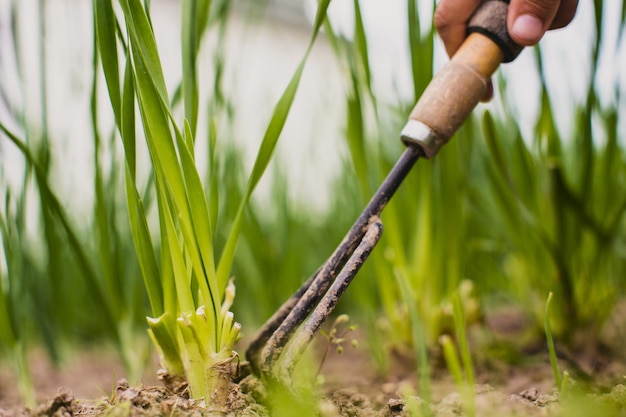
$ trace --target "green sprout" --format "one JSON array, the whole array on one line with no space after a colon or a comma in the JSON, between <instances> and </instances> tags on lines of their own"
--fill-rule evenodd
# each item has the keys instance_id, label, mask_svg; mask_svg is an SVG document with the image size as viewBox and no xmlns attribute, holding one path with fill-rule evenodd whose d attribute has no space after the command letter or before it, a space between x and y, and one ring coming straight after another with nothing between
<instances>
[{"instance_id":1,"label":"green sprout","mask_svg":"<svg viewBox=\"0 0 626 417\"><path fill-rule=\"evenodd\" d=\"M342 354L344 350L344 346L347 341L346 335L351 332L355 331L358 327L356 324L348 325L350 318L348 314L338 315L331 325L328 331L321 329L320 334L326 341L325 346L316 375L320 374L323 365L331 350L334 348L337 354ZM349 344L354 348L358 347L358 339L351 339Z\"/></svg>"},{"instance_id":2,"label":"green sprout","mask_svg":"<svg viewBox=\"0 0 626 417\"><path fill-rule=\"evenodd\" d=\"M553 293L551 291L548 295L545 306L544 325L550 361L556 385L562 397L567 393L569 381L569 373L565 370L561 375L558 365L558 361L550 323L551 305L553 297Z\"/></svg>"},{"instance_id":3,"label":"green sprout","mask_svg":"<svg viewBox=\"0 0 626 417\"><path fill-rule=\"evenodd\" d=\"M276 107L260 146L243 198L239 206L227 240L218 261L214 245L217 215L209 210L215 203L208 201L195 160L196 129L198 121L198 75L196 66L202 34L211 22L211 11L224 11L228 3L212 4L208 1L182 2L183 30L183 82L184 122L177 122L167 90L148 9L139 0L122 0L118 1L124 20L118 20L111 0L94 2L99 49L115 119L125 148L127 200L132 233L153 315L148 318L149 334L158 351L165 370L164 379L185 377L194 398L204 398L215 409L221 409L226 402L230 380L230 364L235 357L234 346L239 337L241 327L230 310L235 297L235 286L229 278L246 208L251 195L267 167L290 110L309 54L325 17L329 1L320 2L313 33L306 53ZM160 230L160 246L154 243L148 224L148 216L138 189L136 166L135 104L138 108L153 169ZM117 27L125 27L123 81L119 76Z\"/></svg>"},{"instance_id":4,"label":"green sprout","mask_svg":"<svg viewBox=\"0 0 626 417\"><path fill-rule=\"evenodd\" d=\"M458 344L458 349L450 336L443 334L439 340L448 368L453 377L456 384L462 394L463 399L468 415L472 417L476 414L475 405L475 379L472 360L466 330L466 323L464 305L462 297L468 294L462 294L462 288L452 296L452 301L456 340Z\"/></svg>"}]
</instances>

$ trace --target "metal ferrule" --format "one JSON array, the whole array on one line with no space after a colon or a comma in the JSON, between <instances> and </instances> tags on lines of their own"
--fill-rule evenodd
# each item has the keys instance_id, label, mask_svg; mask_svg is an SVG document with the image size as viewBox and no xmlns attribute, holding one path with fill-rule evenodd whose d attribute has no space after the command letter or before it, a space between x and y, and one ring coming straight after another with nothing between
<instances>
[{"instance_id":1,"label":"metal ferrule","mask_svg":"<svg viewBox=\"0 0 626 417\"><path fill-rule=\"evenodd\" d=\"M432 129L422 122L416 120L410 119L401 132L401 139L406 146L416 146L420 148L424 157L429 158L435 155L446 142L445 138L440 138Z\"/></svg>"}]
</instances>

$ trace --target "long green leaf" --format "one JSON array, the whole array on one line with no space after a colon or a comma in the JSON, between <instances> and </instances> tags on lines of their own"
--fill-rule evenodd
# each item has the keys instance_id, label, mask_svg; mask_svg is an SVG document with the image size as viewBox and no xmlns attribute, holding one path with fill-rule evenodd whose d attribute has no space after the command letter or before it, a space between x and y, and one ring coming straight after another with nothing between
<instances>
[{"instance_id":1,"label":"long green leaf","mask_svg":"<svg viewBox=\"0 0 626 417\"><path fill-rule=\"evenodd\" d=\"M120 0L119 2L126 18L130 37L136 53L140 55L145 63L142 69L146 72L141 74L143 78L153 83L163 103L169 103L168 95L160 60L155 39L148 16L138 0Z\"/></svg>"},{"instance_id":2,"label":"long green leaf","mask_svg":"<svg viewBox=\"0 0 626 417\"><path fill-rule=\"evenodd\" d=\"M185 239L194 267L198 276L204 277L212 273L206 268L212 265L212 255L203 258L201 250L196 243L193 221L190 205L190 199L179 160L176 152L169 122L172 116L168 106L166 94L161 92L158 85L160 81L141 75L146 73L151 74L161 74L160 65L151 61L158 57L155 47L150 41L143 45L134 45L141 42L131 37L133 45L133 58L136 68L135 80L145 131L155 170L160 171L161 177L165 182L167 188L172 194ZM179 151L182 157L186 157L185 153L190 150L179 142ZM146 19L145 14L136 13L141 18ZM152 64L156 68L149 68ZM177 139L180 133L176 132Z\"/></svg>"},{"instance_id":3,"label":"long green leaf","mask_svg":"<svg viewBox=\"0 0 626 417\"><path fill-rule=\"evenodd\" d=\"M155 317L161 316L164 312L164 298L163 290L168 288L160 284L159 277L159 268L152 244L152 240L147 222L147 217L140 197L137 191L130 172L130 168L126 165L126 187L129 215L133 239L148 296L151 308L152 314Z\"/></svg>"},{"instance_id":4,"label":"long green leaf","mask_svg":"<svg viewBox=\"0 0 626 417\"><path fill-rule=\"evenodd\" d=\"M369 56L367 39L360 6L360 0L354 0L353 2L355 13L355 26L354 41L355 47L358 52L359 63L361 68L363 71L363 77L364 83L369 93L373 97L371 77L371 72L369 62Z\"/></svg>"},{"instance_id":5,"label":"long green leaf","mask_svg":"<svg viewBox=\"0 0 626 417\"><path fill-rule=\"evenodd\" d=\"M133 49L133 57L136 68L135 73L135 81L137 88L137 95L147 141L157 178L164 182L163 185L171 197L176 209L176 216L180 222L192 261L196 272L201 276L206 276L199 251L195 244L194 231L185 183L181 167L178 158L170 128L167 112L163 109L161 99L154 83L146 77L142 76L147 70L141 56Z\"/></svg>"},{"instance_id":6,"label":"long green leaf","mask_svg":"<svg viewBox=\"0 0 626 417\"><path fill-rule=\"evenodd\" d=\"M418 9L417 4L417 0L407 0L407 8L408 28L409 44L411 60L411 64L414 94L414 100L416 101L421 95L424 89L421 65L423 64L420 60L417 52L421 45L421 32Z\"/></svg>"},{"instance_id":7,"label":"long green leaf","mask_svg":"<svg viewBox=\"0 0 626 417\"><path fill-rule=\"evenodd\" d=\"M118 56L116 36L116 20L112 4L112 0L94 0L94 17L97 37L97 46L99 51L107 85L109 96L118 126L121 125L121 88L120 84Z\"/></svg>"},{"instance_id":8,"label":"long green leaf","mask_svg":"<svg viewBox=\"0 0 626 417\"><path fill-rule=\"evenodd\" d=\"M127 52L126 59L127 64L124 74L124 86L122 94L121 120L119 127L123 143L126 163L128 167L129 175L134 183L136 180L136 141L135 130L136 126L135 107L135 89L133 79L133 73L130 58L130 52Z\"/></svg>"},{"instance_id":9,"label":"long green leaf","mask_svg":"<svg viewBox=\"0 0 626 417\"><path fill-rule=\"evenodd\" d=\"M164 237L162 245L167 247L172 260L172 265L174 273L177 297L181 311L184 312L190 312L195 311L195 305L191 291L190 279L191 271L188 270L184 259L183 249L178 239L176 229L172 215L169 209L169 205L163 192L159 192L159 204L160 214L165 223L165 233L161 235Z\"/></svg>"},{"instance_id":10,"label":"long green leaf","mask_svg":"<svg viewBox=\"0 0 626 417\"><path fill-rule=\"evenodd\" d=\"M187 147L185 143L192 144L192 141L186 141L179 139L179 146L184 177L186 182L189 197L190 211L195 231L195 239L194 244L198 247L203 263L205 281L199 283L204 299L202 302L217 306L221 303L219 290L216 286L215 275L215 267L213 249L213 236L209 214L209 209L202 183L191 154L192 150ZM185 133L189 138L192 134L190 124L185 123Z\"/></svg>"},{"instance_id":11,"label":"long green leaf","mask_svg":"<svg viewBox=\"0 0 626 417\"><path fill-rule=\"evenodd\" d=\"M98 250L100 258L100 266L106 290L111 295L110 299L113 311L118 311L124 316L131 305L123 298L129 295L124 291L118 260L113 256L115 252L112 229L115 224L113 214L109 212L110 207L107 200L105 190L106 186L101 157L102 139L99 131L98 108L98 77L94 76L92 80L91 91L90 109L94 144L93 156L95 200L94 213L98 238ZM97 36L94 36L94 48L92 62L93 74L97 74L99 66L99 52L97 48Z\"/></svg>"},{"instance_id":12,"label":"long green leaf","mask_svg":"<svg viewBox=\"0 0 626 417\"><path fill-rule=\"evenodd\" d=\"M193 153L189 145L193 143L193 127L185 136L188 140L178 142L178 150L183 168L182 173L173 145L172 138L169 134L168 117L173 120L167 101L167 95L163 93L160 79L162 74L158 60L158 53L151 37L146 15L135 8L131 2L127 11L133 14L130 25L137 24L137 28L131 27L130 29L134 60L140 74L144 72L150 74L156 78L137 76L138 92L141 107L155 169L160 170L168 189L172 192L191 259L198 277L204 277L198 282L206 300L212 299L211 304L219 304L219 291L214 287L212 241L207 205L205 200L197 200L204 195L198 174L193 163ZM149 38L147 42L139 36L133 37L133 33ZM193 230L205 230L206 232L196 234ZM185 185L192 188L185 189ZM176 138L180 137L177 131ZM157 101L157 95L161 102ZM187 182L183 182L183 176Z\"/></svg>"},{"instance_id":13,"label":"long green leaf","mask_svg":"<svg viewBox=\"0 0 626 417\"><path fill-rule=\"evenodd\" d=\"M4 271L0 270L0 337L1 345L12 347L17 343L17 336L10 318L15 316L10 310L7 301L9 297L9 288L5 288L4 283L9 281L5 276ZM0 230L2 241L2 254L4 257L6 263L10 264L7 254L10 250L10 240L8 227L4 216L0 216Z\"/></svg>"},{"instance_id":14,"label":"long green leaf","mask_svg":"<svg viewBox=\"0 0 626 417\"><path fill-rule=\"evenodd\" d=\"M198 84L196 69L198 34L196 15L198 4L198 0L181 1L182 11L182 41L183 93L185 113L185 117L189 122L192 132L195 133L197 124L198 110Z\"/></svg>"},{"instance_id":15,"label":"long green leaf","mask_svg":"<svg viewBox=\"0 0 626 417\"><path fill-rule=\"evenodd\" d=\"M325 19L327 10L330 0L323 0L319 2L314 25L314 30L307 50L290 81L274 109L269 123L260 146L248 183L245 195L240 205L218 265L217 274L217 280L221 294L227 283L232 266L243 219L245 209L252 194L268 165L287 118L295 97L305 65L316 38Z\"/></svg>"},{"instance_id":16,"label":"long green leaf","mask_svg":"<svg viewBox=\"0 0 626 417\"><path fill-rule=\"evenodd\" d=\"M132 68L130 58L130 51L127 50L126 59L127 64L124 73L124 80L119 113L118 127L121 135L125 153L125 178L127 203L132 235L140 266L152 313L154 317L161 316L164 312L164 290L168 289L159 282L160 272L153 246L151 234L147 222L147 216L143 202L137 189L136 178L135 118L135 92ZM115 42L114 38L109 40Z\"/></svg>"},{"instance_id":17,"label":"long green leaf","mask_svg":"<svg viewBox=\"0 0 626 417\"><path fill-rule=\"evenodd\" d=\"M43 169L31 152L25 143L21 140L2 123L0 123L0 129L20 151L25 158L27 163L32 167L37 174L39 181L38 185L43 196L43 202L48 209L50 213L54 213L67 236L71 250L72 250L84 275L85 281L89 287L89 292L98 306L102 309L103 317L107 325L106 330L115 334L116 325L115 312L113 312L101 284L85 250L69 220L59 200L53 192L46 180L46 176L43 173Z\"/></svg>"},{"instance_id":18,"label":"long green leaf","mask_svg":"<svg viewBox=\"0 0 626 417\"><path fill-rule=\"evenodd\" d=\"M432 78L433 74L433 51L434 47L433 36L433 32L432 28L425 37L422 36L421 29L420 18L417 0L407 0L408 37L409 43L409 51L411 59L411 65L414 95L415 102L421 95Z\"/></svg>"}]
</instances>

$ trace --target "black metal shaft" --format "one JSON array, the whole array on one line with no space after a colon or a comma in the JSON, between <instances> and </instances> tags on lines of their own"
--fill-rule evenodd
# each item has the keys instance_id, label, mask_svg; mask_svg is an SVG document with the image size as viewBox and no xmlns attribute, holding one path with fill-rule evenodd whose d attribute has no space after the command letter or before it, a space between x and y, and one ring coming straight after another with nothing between
<instances>
[{"instance_id":1,"label":"black metal shaft","mask_svg":"<svg viewBox=\"0 0 626 417\"><path fill-rule=\"evenodd\" d=\"M514 59L520 48L509 39L506 30L508 0L485 0L469 23L469 31L485 34L491 41L475 33L471 34L461 48L427 88L410 115L410 119L402 134L403 140L408 146L343 240L324 265L272 316L255 337L246 354L255 373L264 376L271 376L272 369L286 345L307 318L312 317L302 328L302 335L296 346L290 347L294 354L291 363L295 361L323 320L327 318L336 302L356 273L380 236L380 223L373 224L420 156L431 157L447 142L480 100L484 97L488 80L501 62ZM285 370L289 374L291 364L287 363ZM287 352L284 359L291 355Z\"/></svg>"}]
</instances>

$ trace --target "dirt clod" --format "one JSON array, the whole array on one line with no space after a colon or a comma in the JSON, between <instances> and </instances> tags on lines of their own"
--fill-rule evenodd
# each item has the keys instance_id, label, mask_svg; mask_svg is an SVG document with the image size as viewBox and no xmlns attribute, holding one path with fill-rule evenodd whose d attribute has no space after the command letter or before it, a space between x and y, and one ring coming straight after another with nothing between
<instances>
[{"instance_id":1,"label":"dirt clod","mask_svg":"<svg viewBox=\"0 0 626 417\"><path fill-rule=\"evenodd\" d=\"M387 404L387 407L391 412L396 413L400 412L404 409L405 403L402 399L390 399Z\"/></svg>"},{"instance_id":2,"label":"dirt clod","mask_svg":"<svg viewBox=\"0 0 626 417\"><path fill-rule=\"evenodd\" d=\"M519 394L520 397L527 400L531 402L535 402L538 398L539 396L539 392L537 388L533 387L523 391Z\"/></svg>"},{"instance_id":3,"label":"dirt clod","mask_svg":"<svg viewBox=\"0 0 626 417\"><path fill-rule=\"evenodd\" d=\"M369 399L363 394L351 389L341 389L331 393L331 398L332 400L338 408L342 417L355 417L363 415L363 410L371 410L371 405Z\"/></svg>"},{"instance_id":4,"label":"dirt clod","mask_svg":"<svg viewBox=\"0 0 626 417\"><path fill-rule=\"evenodd\" d=\"M41 374L40 381L56 381L57 386L65 386L72 389L58 392L53 390L41 398L39 407L29 409L1 401L13 395L7 388L17 386L0 373L0 417L72 417L76 416L141 417L167 416L176 417L289 417L293 415L328 417L409 417L426 413L435 417L466 417L472 414L467 401L473 399L473 414L482 417L526 417L596 415L604 417L626 417L626 385L620 385L626 372L618 367L614 377L596 388L593 395L583 384L573 384L571 377L564 393L560 394L554 390L551 369L547 360L537 368L505 369L498 375L478 373L476 380L482 382L471 392L457 386L451 378L435 373L429 399L424 399L415 374L391 371L388 377L371 372L363 352L348 350L341 356L327 358L324 370L326 379L303 393L303 398L289 398L282 392L245 373L229 386L225 406L218 410L209 408L204 400L190 399L188 386L183 380L161 373L161 380L152 379L141 385L130 384L126 379L119 379L113 386L109 375L103 378L102 368L81 368L84 372L74 372L78 377L71 381L60 379L58 374ZM85 369L92 369L102 377L100 394L86 393L83 388L92 380ZM408 365L402 363L402 371ZM152 376L157 372L154 366Z\"/></svg>"},{"instance_id":5,"label":"dirt clod","mask_svg":"<svg viewBox=\"0 0 626 417\"><path fill-rule=\"evenodd\" d=\"M81 410L81 407L76 403L73 395L66 391L60 391L58 395L45 403L34 409L30 415L40 417L71 417L78 414Z\"/></svg>"},{"instance_id":6,"label":"dirt clod","mask_svg":"<svg viewBox=\"0 0 626 417\"><path fill-rule=\"evenodd\" d=\"M178 375L173 375L167 372L165 369L161 368L162 369L157 370L157 375L158 379L162 382L164 386L171 390L173 392L178 394L182 394L188 398L189 397L187 380L186 382L184 376Z\"/></svg>"}]
</instances>

